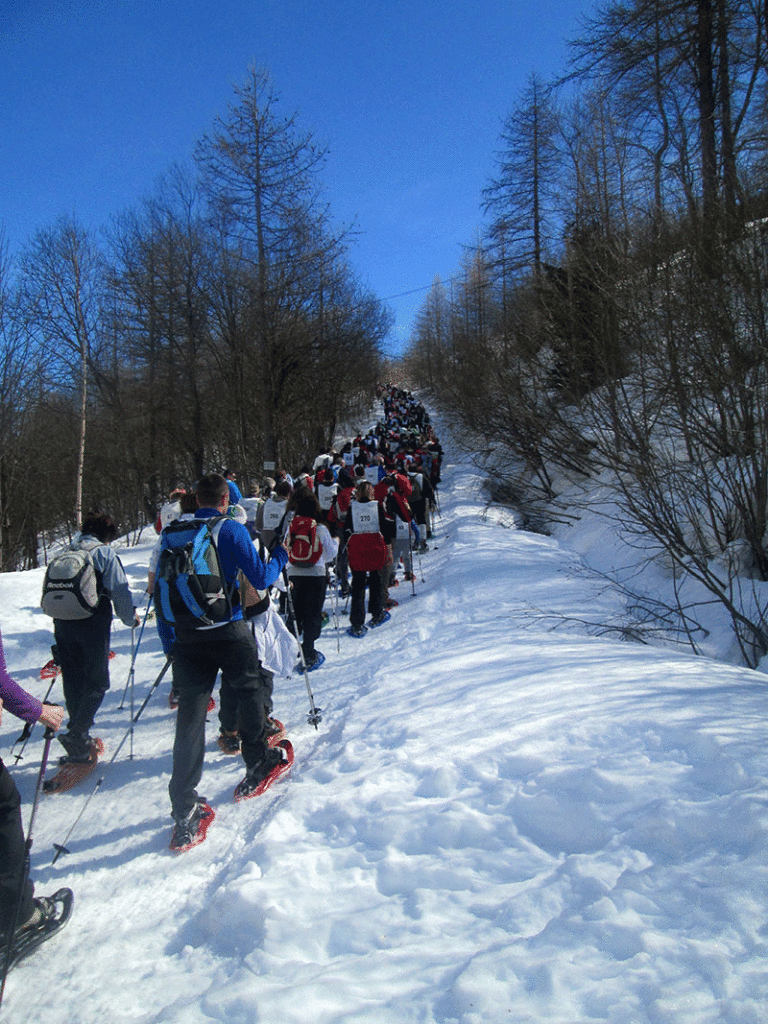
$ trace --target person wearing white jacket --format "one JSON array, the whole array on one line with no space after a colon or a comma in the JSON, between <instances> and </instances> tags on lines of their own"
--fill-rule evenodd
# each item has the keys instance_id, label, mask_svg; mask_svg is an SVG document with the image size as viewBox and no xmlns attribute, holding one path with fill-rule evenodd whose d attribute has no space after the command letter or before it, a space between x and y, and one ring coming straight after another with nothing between
<instances>
[{"instance_id":1,"label":"person wearing white jacket","mask_svg":"<svg viewBox=\"0 0 768 1024\"><path fill-rule=\"evenodd\" d=\"M325 657L315 649L315 642L320 635L322 624L322 611L327 589L327 564L334 560L338 552L338 540L332 537L328 529L322 521L322 511L314 493L307 488L296 492L292 502L296 516L307 516L316 522L316 533L322 547L319 559L313 564L296 564L292 562L289 549L289 564L287 568L296 623L297 636L301 634L301 645L305 664L308 670L319 667Z\"/></svg>"}]
</instances>

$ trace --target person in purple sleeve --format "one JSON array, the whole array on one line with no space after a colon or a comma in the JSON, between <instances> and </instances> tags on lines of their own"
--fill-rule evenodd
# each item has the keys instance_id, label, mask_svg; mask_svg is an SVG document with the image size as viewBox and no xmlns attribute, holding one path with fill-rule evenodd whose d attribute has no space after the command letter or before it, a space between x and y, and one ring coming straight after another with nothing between
<instances>
[{"instance_id":1,"label":"person in purple sleeve","mask_svg":"<svg viewBox=\"0 0 768 1024\"><path fill-rule=\"evenodd\" d=\"M19 792L6 767L0 758L0 943L6 942L12 924L16 903L21 892L17 931L37 926L48 917L55 914L55 905L46 898L35 898L33 882L25 874L26 849L22 825ZM55 705L43 704L15 682L7 672L2 644L0 635L0 717L3 708L27 723L39 721L46 727L56 731L61 725L65 712L64 708Z\"/></svg>"}]
</instances>

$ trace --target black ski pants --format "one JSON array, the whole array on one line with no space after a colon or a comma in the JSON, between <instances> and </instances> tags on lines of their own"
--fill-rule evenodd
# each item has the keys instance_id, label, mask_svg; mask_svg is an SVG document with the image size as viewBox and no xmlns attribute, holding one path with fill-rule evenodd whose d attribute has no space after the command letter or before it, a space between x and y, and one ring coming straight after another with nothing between
<instances>
[{"instance_id":1,"label":"black ski pants","mask_svg":"<svg viewBox=\"0 0 768 1024\"><path fill-rule=\"evenodd\" d=\"M112 607L110 598L103 596L96 611L90 618L76 621L54 620L54 632L61 670L64 695L69 718L67 730L72 743L66 747L70 753L86 752L88 735L106 693L110 686L109 664L110 635L112 616Z\"/></svg>"},{"instance_id":2,"label":"black ski pants","mask_svg":"<svg viewBox=\"0 0 768 1024\"><path fill-rule=\"evenodd\" d=\"M0 759L0 935L6 934L10 929L17 900L22 887L22 896L17 925L26 922L33 912L33 886L28 877L24 879L26 852L21 818L20 795L5 765Z\"/></svg>"},{"instance_id":3,"label":"black ski pants","mask_svg":"<svg viewBox=\"0 0 768 1024\"><path fill-rule=\"evenodd\" d=\"M360 629L365 623L365 599L366 587L370 588L368 610L375 619L383 610L383 595L382 578L388 576L390 566L386 565L380 570L367 572L358 570L352 570L350 617L350 624L355 629Z\"/></svg>"},{"instance_id":4,"label":"black ski pants","mask_svg":"<svg viewBox=\"0 0 768 1024\"><path fill-rule=\"evenodd\" d=\"M320 637L322 626L322 613L327 590L327 576L293 575L288 578L292 586L291 595L296 623L296 635L301 637L302 652L306 661L311 662L315 659L315 641Z\"/></svg>"},{"instance_id":5,"label":"black ski pants","mask_svg":"<svg viewBox=\"0 0 768 1024\"><path fill-rule=\"evenodd\" d=\"M219 671L226 677L233 705L236 696L236 719L240 733L242 754L248 771L265 760L267 753L265 708L271 704L272 676L261 667L256 642L248 624L241 619L211 630L199 630L191 635L177 636L173 650L173 684L179 698L173 754L173 766L169 789L173 816L178 820L184 820L197 802L197 787L202 776L205 746L205 726L208 703Z\"/></svg>"},{"instance_id":6,"label":"black ski pants","mask_svg":"<svg viewBox=\"0 0 768 1024\"><path fill-rule=\"evenodd\" d=\"M230 733L239 732L240 728L238 717L239 693L229 683L226 673L222 673L219 694L219 719L222 730ZM266 698L265 707L265 714L267 718L271 716L273 708L272 697L274 675L261 665L261 670L264 677L264 682ZM254 628L252 619L246 619L249 629L253 635Z\"/></svg>"}]
</instances>

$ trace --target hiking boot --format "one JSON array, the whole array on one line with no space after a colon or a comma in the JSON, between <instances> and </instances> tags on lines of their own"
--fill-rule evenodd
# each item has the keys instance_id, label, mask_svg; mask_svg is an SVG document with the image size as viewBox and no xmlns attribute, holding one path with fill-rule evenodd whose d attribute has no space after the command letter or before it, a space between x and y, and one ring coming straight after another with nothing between
<instances>
[{"instance_id":1,"label":"hiking boot","mask_svg":"<svg viewBox=\"0 0 768 1024\"><path fill-rule=\"evenodd\" d=\"M44 926L48 921L56 918L57 914L56 905L53 900L45 897L40 897L33 900L33 910L28 920L18 927L15 934L17 935Z\"/></svg>"},{"instance_id":2,"label":"hiking boot","mask_svg":"<svg viewBox=\"0 0 768 1024\"><path fill-rule=\"evenodd\" d=\"M196 845L205 837L205 830L214 816L213 810L203 801L198 800L187 816L176 821L170 845L171 850L184 850Z\"/></svg>"},{"instance_id":3,"label":"hiking boot","mask_svg":"<svg viewBox=\"0 0 768 1024\"><path fill-rule=\"evenodd\" d=\"M227 755L235 755L239 753L241 748L240 736L238 731L228 731L221 728L217 739L217 743L221 751Z\"/></svg>"},{"instance_id":4,"label":"hiking boot","mask_svg":"<svg viewBox=\"0 0 768 1024\"><path fill-rule=\"evenodd\" d=\"M355 638L362 638L368 631L366 626L364 625L356 627L351 625L347 630L347 634Z\"/></svg>"},{"instance_id":5,"label":"hiking boot","mask_svg":"<svg viewBox=\"0 0 768 1024\"><path fill-rule=\"evenodd\" d=\"M267 727L266 734L268 739L279 734L284 733L285 729L283 724L279 721L267 715Z\"/></svg>"},{"instance_id":6,"label":"hiking boot","mask_svg":"<svg viewBox=\"0 0 768 1024\"><path fill-rule=\"evenodd\" d=\"M388 611L385 610L380 613L371 619L369 625L371 628L375 628L385 623L390 620L391 616Z\"/></svg>"},{"instance_id":7,"label":"hiking boot","mask_svg":"<svg viewBox=\"0 0 768 1024\"><path fill-rule=\"evenodd\" d=\"M65 733L58 737L67 754L59 759L59 763L86 763L96 759L98 755L95 741L87 735Z\"/></svg>"},{"instance_id":8,"label":"hiking boot","mask_svg":"<svg viewBox=\"0 0 768 1024\"><path fill-rule=\"evenodd\" d=\"M305 665L308 672L318 668L325 662L325 657L322 652L315 650L310 657L305 657Z\"/></svg>"},{"instance_id":9,"label":"hiking boot","mask_svg":"<svg viewBox=\"0 0 768 1024\"><path fill-rule=\"evenodd\" d=\"M236 787L234 793L235 800L239 801L260 794L289 769L293 761L293 748L287 740L283 740L281 744L268 750L266 757L258 765L248 769L245 777Z\"/></svg>"},{"instance_id":10,"label":"hiking boot","mask_svg":"<svg viewBox=\"0 0 768 1024\"><path fill-rule=\"evenodd\" d=\"M267 716L266 723L266 740L268 747L275 747L285 736L285 727L283 723L276 719Z\"/></svg>"}]
</instances>

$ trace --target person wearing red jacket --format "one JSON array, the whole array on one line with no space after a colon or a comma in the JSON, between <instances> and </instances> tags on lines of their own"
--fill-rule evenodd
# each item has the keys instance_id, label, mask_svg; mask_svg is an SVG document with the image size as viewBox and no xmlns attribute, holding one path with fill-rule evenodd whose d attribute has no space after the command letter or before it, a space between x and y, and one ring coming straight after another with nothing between
<instances>
[{"instance_id":1,"label":"person wearing red jacket","mask_svg":"<svg viewBox=\"0 0 768 1024\"><path fill-rule=\"evenodd\" d=\"M382 572L388 574L391 557L383 536L388 527L384 511L374 497L373 488L368 482L359 483L345 520L346 547L352 578L349 634L355 637L363 637L367 631L365 624L365 591L369 588L369 610L372 616L370 626L377 627L387 620L388 614L383 606Z\"/></svg>"}]
</instances>

